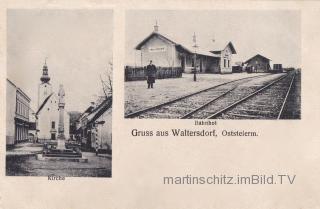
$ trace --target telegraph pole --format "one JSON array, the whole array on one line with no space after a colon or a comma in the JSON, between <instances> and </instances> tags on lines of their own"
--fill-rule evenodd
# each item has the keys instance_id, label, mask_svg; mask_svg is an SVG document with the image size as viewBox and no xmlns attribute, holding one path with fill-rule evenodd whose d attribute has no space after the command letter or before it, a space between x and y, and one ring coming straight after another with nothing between
<instances>
[{"instance_id":1,"label":"telegraph pole","mask_svg":"<svg viewBox=\"0 0 320 209\"><path fill-rule=\"evenodd\" d=\"M193 36L193 40L194 46L193 44L194 52L194 67L193 71L194 77L194 81L195 83L197 79L196 76L197 72L196 65L196 51L198 47L198 46L196 42L196 37L195 32Z\"/></svg>"}]
</instances>

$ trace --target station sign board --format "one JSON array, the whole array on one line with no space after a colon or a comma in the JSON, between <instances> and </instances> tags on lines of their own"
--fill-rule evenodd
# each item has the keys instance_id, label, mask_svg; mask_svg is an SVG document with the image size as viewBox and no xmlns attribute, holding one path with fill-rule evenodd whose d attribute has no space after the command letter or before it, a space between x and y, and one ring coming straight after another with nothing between
<instances>
[{"instance_id":1,"label":"station sign board","mask_svg":"<svg viewBox=\"0 0 320 209\"><path fill-rule=\"evenodd\" d=\"M149 52L165 52L166 50L166 46L156 46L152 47L149 47Z\"/></svg>"}]
</instances>

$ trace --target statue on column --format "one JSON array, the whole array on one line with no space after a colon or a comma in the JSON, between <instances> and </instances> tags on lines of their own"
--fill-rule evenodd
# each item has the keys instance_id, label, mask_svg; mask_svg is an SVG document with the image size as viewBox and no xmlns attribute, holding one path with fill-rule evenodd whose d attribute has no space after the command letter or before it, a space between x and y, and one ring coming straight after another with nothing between
<instances>
[{"instance_id":1,"label":"statue on column","mask_svg":"<svg viewBox=\"0 0 320 209\"><path fill-rule=\"evenodd\" d=\"M58 102L59 110L59 117L58 134L58 144L57 149L65 149L65 143L64 126L64 113L65 99L64 101L65 92L63 88L63 85L60 84L59 89L58 95L59 97L59 104Z\"/></svg>"},{"instance_id":2,"label":"statue on column","mask_svg":"<svg viewBox=\"0 0 320 209\"><path fill-rule=\"evenodd\" d=\"M49 148L44 150L42 157L46 157L44 159L48 158L53 157L57 160L61 159L65 160L69 160L79 162L88 162L88 159L84 158L82 158L82 154L80 150L66 147L66 141L65 143L66 138L64 134L64 112L65 102L64 98L65 96L65 92L62 84L61 86L60 84L58 94L59 100L58 104L59 110L58 108L59 114L58 134L57 139L57 146L54 148ZM38 158L41 159L41 156Z\"/></svg>"},{"instance_id":3,"label":"statue on column","mask_svg":"<svg viewBox=\"0 0 320 209\"><path fill-rule=\"evenodd\" d=\"M59 85L59 90L58 94L59 98L59 105L60 103L63 104L64 107L65 102L64 98L65 94L65 92L62 84Z\"/></svg>"}]
</instances>

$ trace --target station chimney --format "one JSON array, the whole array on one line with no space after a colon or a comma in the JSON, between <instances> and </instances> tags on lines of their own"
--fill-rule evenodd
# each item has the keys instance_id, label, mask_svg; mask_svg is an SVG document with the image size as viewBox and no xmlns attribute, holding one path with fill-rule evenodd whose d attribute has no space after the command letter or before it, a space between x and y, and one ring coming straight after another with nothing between
<instances>
[{"instance_id":1,"label":"station chimney","mask_svg":"<svg viewBox=\"0 0 320 209\"><path fill-rule=\"evenodd\" d=\"M156 19L156 23L154 27L154 32L157 33L158 33L159 29L159 27Z\"/></svg>"}]
</instances>

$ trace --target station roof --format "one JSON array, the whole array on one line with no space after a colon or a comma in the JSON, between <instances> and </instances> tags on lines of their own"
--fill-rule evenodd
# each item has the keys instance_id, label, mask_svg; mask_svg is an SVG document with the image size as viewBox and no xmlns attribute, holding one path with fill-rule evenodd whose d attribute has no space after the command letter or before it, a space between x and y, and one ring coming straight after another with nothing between
<instances>
[{"instance_id":1,"label":"station roof","mask_svg":"<svg viewBox=\"0 0 320 209\"><path fill-rule=\"evenodd\" d=\"M235 48L232 43L231 41L226 41L228 42L214 42L214 44L213 49L215 50L209 51L215 54L220 54L222 50L223 51L228 45L230 47L232 54L236 54L236 52Z\"/></svg>"},{"instance_id":2,"label":"station roof","mask_svg":"<svg viewBox=\"0 0 320 209\"><path fill-rule=\"evenodd\" d=\"M189 44L182 44L175 41L171 38L167 38L169 37L167 35L163 35L157 32L152 32L152 33L139 43L135 48L137 50L141 50L142 46L148 41L155 36L163 40L175 45L178 50L183 51L189 54L194 54L194 49L193 47L188 45ZM220 55L216 53L213 53L216 51L209 51L199 48L196 49L196 54L204 56L212 57L217 58L221 57L220 56ZM230 42L226 44L222 50L226 48L228 44L229 45L230 45L232 52L232 53L236 53L235 49L231 42Z\"/></svg>"},{"instance_id":3,"label":"station roof","mask_svg":"<svg viewBox=\"0 0 320 209\"><path fill-rule=\"evenodd\" d=\"M135 48L137 50L141 50L142 46L148 41L155 36L156 36L161 39L165 39L164 40L171 43L172 44L178 45L177 43L164 36L159 33L155 32L153 32L149 35L138 44Z\"/></svg>"},{"instance_id":4,"label":"station roof","mask_svg":"<svg viewBox=\"0 0 320 209\"><path fill-rule=\"evenodd\" d=\"M267 58L266 57L259 54L258 54L254 56L249 59L244 63L247 63L251 61L251 60L259 57L266 61L271 61L271 59Z\"/></svg>"}]
</instances>

